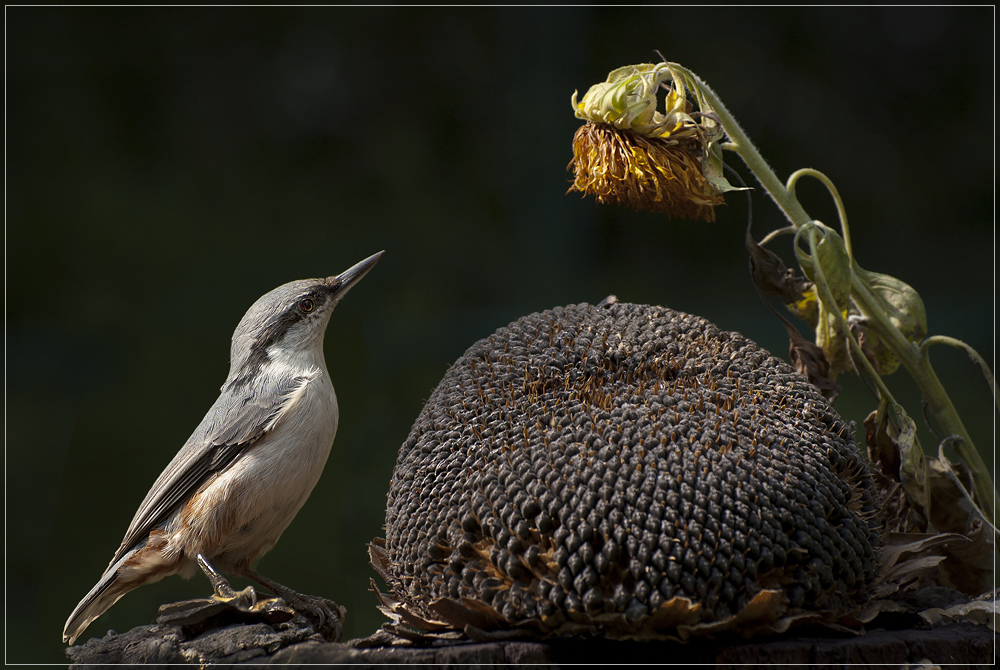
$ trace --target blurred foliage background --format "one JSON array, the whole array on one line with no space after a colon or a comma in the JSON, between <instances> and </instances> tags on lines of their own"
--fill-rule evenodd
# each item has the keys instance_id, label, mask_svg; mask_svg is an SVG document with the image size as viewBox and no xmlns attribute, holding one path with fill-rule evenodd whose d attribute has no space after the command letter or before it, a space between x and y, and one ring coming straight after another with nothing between
<instances>
[{"instance_id":1,"label":"blurred foliage background","mask_svg":"<svg viewBox=\"0 0 1000 670\"><path fill-rule=\"evenodd\" d=\"M747 335L787 359L787 337L750 287L743 241L746 211L742 195L731 195L714 224L662 220L567 195L574 120L569 101L618 66L657 60L654 49L697 72L720 94L782 178L798 167L817 167L834 179L847 203L857 258L863 266L912 283L928 304L930 331L964 338L993 362L995 304L993 8L625 8L398 9L394 8L7 8L6 566L7 662L63 662L60 627L104 569L145 492L212 403L228 369L229 337L243 313L261 294L288 280L338 273L381 248L387 255L337 309L326 339L328 365L340 398L341 428L320 485L276 548L258 566L263 573L302 592L325 595L348 607L347 638L371 634L382 621L370 589L365 543L381 534L386 493L399 443L443 372L471 343L521 315L562 304L599 301L607 295L694 312ZM208 582L199 575L188 582L175 577L132 592L89 628L83 639L151 622L163 602L208 595ZM993 416L985 385L963 355L942 350L934 360L988 460L993 461ZM839 411L860 424L873 401L857 380L844 377ZM805 183L799 190L812 215L834 225L835 211L818 185ZM755 195L755 235L785 224L769 199ZM920 402L899 372L889 379L916 416ZM786 237L773 247L791 261Z\"/></svg>"}]
</instances>

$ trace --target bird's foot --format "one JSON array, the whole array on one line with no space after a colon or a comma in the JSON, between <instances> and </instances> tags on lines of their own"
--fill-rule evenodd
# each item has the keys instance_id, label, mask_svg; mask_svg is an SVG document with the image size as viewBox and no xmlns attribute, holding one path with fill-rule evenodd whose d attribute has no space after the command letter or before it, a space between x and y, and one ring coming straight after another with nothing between
<instances>
[{"instance_id":1,"label":"bird's foot","mask_svg":"<svg viewBox=\"0 0 1000 670\"><path fill-rule=\"evenodd\" d=\"M229 605L238 609L253 611L258 605L264 603L258 601L258 596L252 585L240 591L236 591L226 583L225 588L216 588L215 592L211 598L218 602Z\"/></svg>"},{"instance_id":2,"label":"bird's foot","mask_svg":"<svg viewBox=\"0 0 1000 670\"><path fill-rule=\"evenodd\" d=\"M342 638L342 627L346 614L346 609L331 600L317 596L304 595L266 578L251 570L247 575L252 579L273 592L278 596L291 608L308 619L318 633L328 641L337 642Z\"/></svg>"},{"instance_id":3,"label":"bird's foot","mask_svg":"<svg viewBox=\"0 0 1000 670\"><path fill-rule=\"evenodd\" d=\"M212 600L222 604L228 605L243 611L254 611L258 604L258 596L252 585L240 591L235 590L221 574L214 569L202 555L197 554L197 563L209 579L213 587L213 592Z\"/></svg>"},{"instance_id":4,"label":"bird's foot","mask_svg":"<svg viewBox=\"0 0 1000 670\"><path fill-rule=\"evenodd\" d=\"M197 563L209 579L213 587L213 596L168 604L161 607L157 621L161 623L170 623L200 630L206 630L236 622L246 623L263 622L273 624L289 621L295 617L296 611L289 607L282 598L260 598L252 585L240 591L234 589L223 576L214 569L202 555L197 555Z\"/></svg>"},{"instance_id":5,"label":"bird's foot","mask_svg":"<svg viewBox=\"0 0 1000 670\"><path fill-rule=\"evenodd\" d=\"M289 621L295 617L296 612L285 604L281 598L260 599L250 606L239 598L229 599L221 599L213 595L212 597L196 599L166 604L160 607L157 622L181 625L202 631L234 623L262 623L276 624Z\"/></svg>"},{"instance_id":6,"label":"bird's foot","mask_svg":"<svg viewBox=\"0 0 1000 670\"><path fill-rule=\"evenodd\" d=\"M303 615L313 623L316 630L328 641L337 642L341 640L343 622L346 615L346 609L333 601L317 596L304 595L293 592L291 599L288 594L282 596L288 606Z\"/></svg>"}]
</instances>

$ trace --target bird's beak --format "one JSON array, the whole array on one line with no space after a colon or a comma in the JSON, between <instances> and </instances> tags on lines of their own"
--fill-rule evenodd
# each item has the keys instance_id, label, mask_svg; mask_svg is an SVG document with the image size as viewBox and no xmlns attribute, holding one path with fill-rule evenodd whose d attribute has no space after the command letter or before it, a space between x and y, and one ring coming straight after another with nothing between
<instances>
[{"instance_id":1,"label":"bird's beak","mask_svg":"<svg viewBox=\"0 0 1000 670\"><path fill-rule=\"evenodd\" d=\"M384 251L380 251L353 266L349 269L339 275L327 278L327 284L335 288L335 295L339 299L371 269L384 253Z\"/></svg>"}]
</instances>

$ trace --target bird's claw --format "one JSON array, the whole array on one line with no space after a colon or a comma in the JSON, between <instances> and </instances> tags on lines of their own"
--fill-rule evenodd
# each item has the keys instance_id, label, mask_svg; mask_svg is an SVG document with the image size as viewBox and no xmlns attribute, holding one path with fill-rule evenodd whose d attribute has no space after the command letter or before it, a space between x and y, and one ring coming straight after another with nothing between
<instances>
[{"instance_id":1,"label":"bird's claw","mask_svg":"<svg viewBox=\"0 0 1000 670\"><path fill-rule=\"evenodd\" d=\"M313 623L315 630L325 639L332 642L338 642L342 636L342 626L347 610L333 601L317 596L310 596L291 592L280 594L291 608L308 619Z\"/></svg>"},{"instance_id":2,"label":"bird's claw","mask_svg":"<svg viewBox=\"0 0 1000 670\"><path fill-rule=\"evenodd\" d=\"M221 603L228 604L238 609L249 611L254 611L258 608L258 604L264 604L264 601L258 602L258 598L257 593L251 584L241 591L237 591L226 583L222 585L215 585L215 591L211 599Z\"/></svg>"}]
</instances>

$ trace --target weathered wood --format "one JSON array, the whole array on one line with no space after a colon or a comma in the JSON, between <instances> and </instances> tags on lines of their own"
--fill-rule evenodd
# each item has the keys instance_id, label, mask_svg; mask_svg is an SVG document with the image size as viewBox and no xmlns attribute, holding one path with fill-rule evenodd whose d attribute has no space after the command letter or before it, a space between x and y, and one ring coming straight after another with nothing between
<instances>
[{"instance_id":1,"label":"weathered wood","mask_svg":"<svg viewBox=\"0 0 1000 670\"><path fill-rule=\"evenodd\" d=\"M550 666L580 663L708 663L723 667L755 668L779 663L815 667L831 664L952 664L974 667L995 663L994 635L986 625L958 624L929 628L879 629L858 636L814 629L798 631L797 635L748 640L731 637L680 644L673 642L617 642L604 639L567 638L538 641L508 641L449 644L422 647L390 645L388 635L341 643L327 643L312 631L301 617L286 623L233 624L201 633L173 624L154 624L92 640L66 651L74 665L145 664L149 665L186 664L297 665L334 663L372 666L406 664L464 667L481 664L508 664Z\"/></svg>"}]
</instances>

